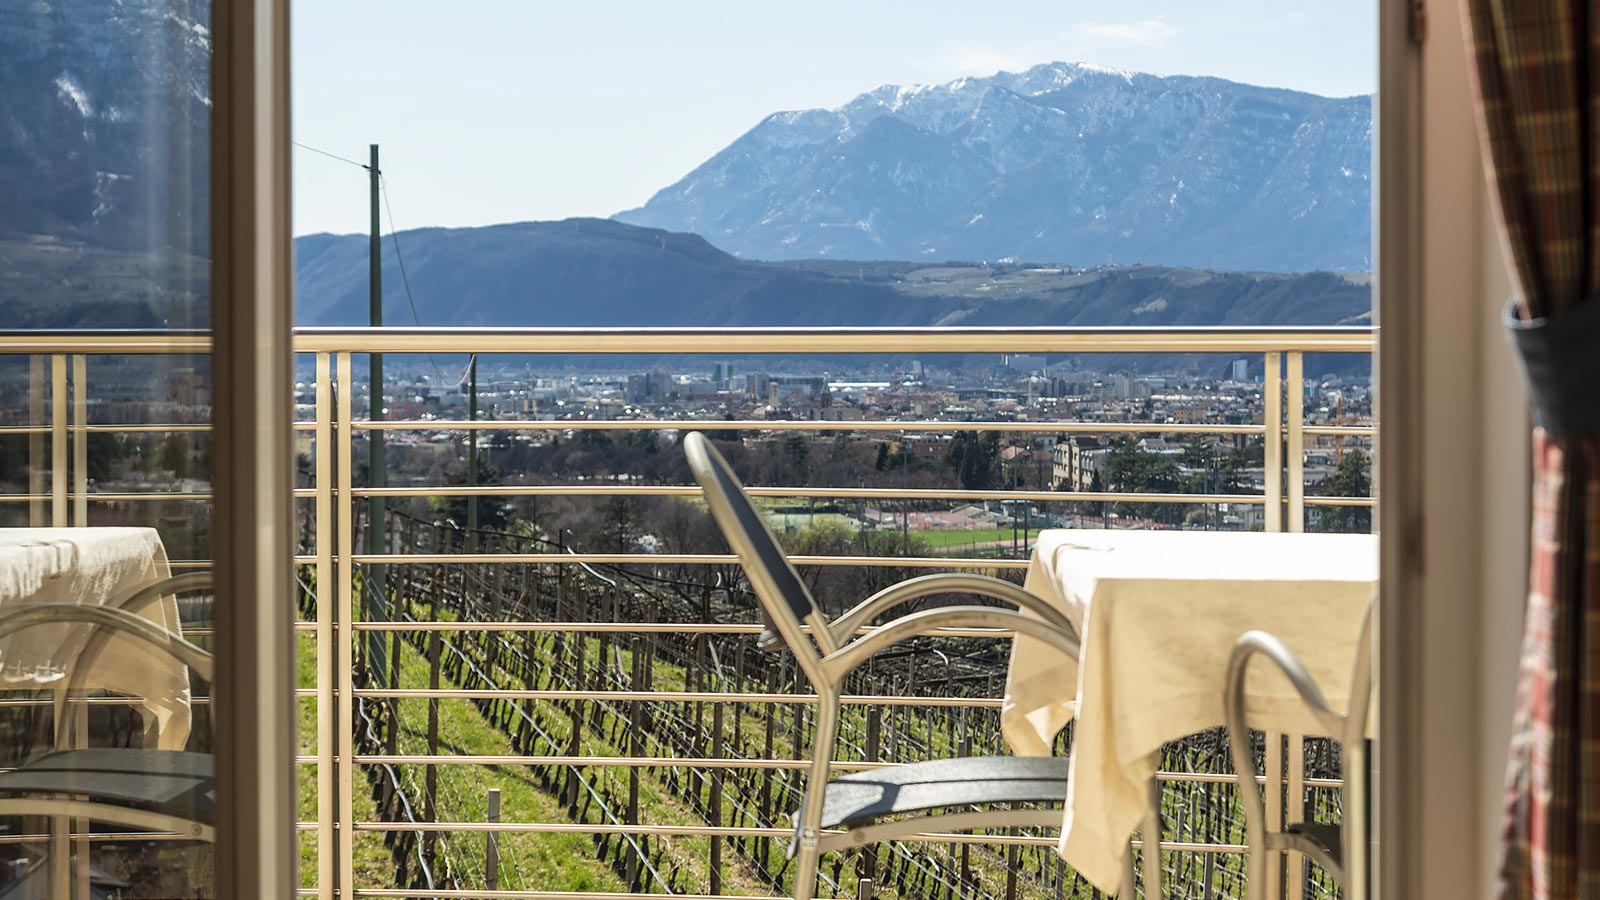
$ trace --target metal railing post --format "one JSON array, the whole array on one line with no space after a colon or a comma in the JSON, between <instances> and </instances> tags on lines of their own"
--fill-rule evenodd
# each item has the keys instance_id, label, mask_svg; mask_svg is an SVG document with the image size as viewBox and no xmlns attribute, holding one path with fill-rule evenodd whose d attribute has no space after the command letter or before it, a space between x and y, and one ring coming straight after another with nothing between
<instances>
[{"instance_id":1,"label":"metal railing post","mask_svg":"<svg viewBox=\"0 0 1600 900\"><path fill-rule=\"evenodd\" d=\"M68 512L68 390L67 357L60 354L52 355L51 432L52 462L51 475L51 525L56 528L69 526Z\"/></svg>"},{"instance_id":2,"label":"metal railing post","mask_svg":"<svg viewBox=\"0 0 1600 900\"><path fill-rule=\"evenodd\" d=\"M71 356L72 424L72 524L82 528L88 525L87 508L88 479L87 472L88 449L87 408L87 387L86 356L81 354Z\"/></svg>"},{"instance_id":3,"label":"metal railing post","mask_svg":"<svg viewBox=\"0 0 1600 900\"><path fill-rule=\"evenodd\" d=\"M333 900L336 883L336 849L337 799L335 789L335 745L329 732L335 724L334 657L333 586L337 578L333 556L333 476L332 391L329 354L319 352L315 357L315 500L314 523L316 606L316 670L317 822L316 835L318 870L317 888L319 900Z\"/></svg>"},{"instance_id":4,"label":"metal railing post","mask_svg":"<svg viewBox=\"0 0 1600 900\"><path fill-rule=\"evenodd\" d=\"M29 434L29 494L35 498L42 498L49 490L49 472L46 461L46 442L44 433L34 432ZM36 428L45 426L45 357L38 355L29 355L29 425ZM29 524L33 527L44 527L48 521L47 508L42 500L36 499L29 502Z\"/></svg>"},{"instance_id":5,"label":"metal railing post","mask_svg":"<svg viewBox=\"0 0 1600 900\"><path fill-rule=\"evenodd\" d=\"M1264 456L1265 532L1283 531L1282 488L1283 419L1282 408L1282 388L1280 378L1281 352L1269 352L1264 355L1263 397L1264 403Z\"/></svg>"},{"instance_id":6,"label":"metal railing post","mask_svg":"<svg viewBox=\"0 0 1600 900\"><path fill-rule=\"evenodd\" d=\"M1287 737L1288 750L1286 788L1285 824L1290 825L1304 821L1305 739L1303 735L1291 733ZM1305 900L1305 855L1297 852L1289 852L1286 856L1287 884L1288 900Z\"/></svg>"},{"instance_id":7,"label":"metal railing post","mask_svg":"<svg viewBox=\"0 0 1600 900\"><path fill-rule=\"evenodd\" d=\"M1289 352L1287 356L1287 483L1288 511L1287 531L1303 533L1305 526L1304 483L1304 393L1303 352Z\"/></svg>"},{"instance_id":8,"label":"metal railing post","mask_svg":"<svg viewBox=\"0 0 1600 900\"><path fill-rule=\"evenodd\" d=\"M1264 735L1265 748L1264 759L1264 784L1267 827L1268 831L1282 831L1284 819L1283 772L1284 762L1284 736L1280 733L1268 731ZM1285 854L1281 852L1272 852L1267 862L1267 897L1277 900L1283 897L1283 869Z\"/></svg>"},{"instance_id":9,"label":"metal railing post","mask_svg":"<svg viewBox=\"0 0 1600 900\"><path fill-rule=\"evenodd\" d=\"M1161 803L1162 799L1160 781L1152 776L1147 785L1146 809L1141 821L1140 836L1142 847L1141 855L1144 895L1145 900L1157 900L1163 896L1160 850L1162 831Z\"/></svg>"},{"instance_id":10,"label":"metal railing post","mask_svg":"<svg viewBox=\"0 0 1600 900\"><path fill-rule=\"evenodd\" d=\"M334 670L337 677L336 730L334 737L338 755L336 767L338 890L342 900L354 897L353 827L354 753L353 695L354 603L353 521L355 508L352 492L353 449L351 354L339 352L336 356L337 398L336 425L337 471L337 554L340 561L337 589L336 633Z\"/></svg>"}]
</instances>

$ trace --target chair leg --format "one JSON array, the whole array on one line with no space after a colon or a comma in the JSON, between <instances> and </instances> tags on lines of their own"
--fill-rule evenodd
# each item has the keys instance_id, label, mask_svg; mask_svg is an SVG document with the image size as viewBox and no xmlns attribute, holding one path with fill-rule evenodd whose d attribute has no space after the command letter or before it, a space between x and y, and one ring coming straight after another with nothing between
<instances>
[{"instance_id":1,"label":"chair leg","mask_svg":"<svg viewBox=\"0 0 1600 900\"><path fill-rule=\"evenodd\" d=\"M813 900L817 880L819 852L815 846L806 847L803 842L796 852L796 873L794 887L794 900Z\"/></svg>"}]
</instances>

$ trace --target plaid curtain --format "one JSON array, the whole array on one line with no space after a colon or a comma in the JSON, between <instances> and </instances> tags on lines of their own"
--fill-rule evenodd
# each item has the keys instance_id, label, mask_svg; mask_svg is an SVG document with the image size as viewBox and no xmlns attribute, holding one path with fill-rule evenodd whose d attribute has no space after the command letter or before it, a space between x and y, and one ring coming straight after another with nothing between
<instances>
[{"instance_id":1,"label":"plaid curtain","mask_svg":"<svg viewBox=\"0 0 1600 900\"><path fill-rule=\"evenodd\" d=\"M1593 378L1600 353L1600 214L1600 10L1591 10L1588 0L1464 0L1484 157L1498 196L1501 228L1517 291L1508 317L1524 361L1537 420L1534 443L1532 558L1518 692L1518 707L1508 772L1501 894L1502 900L1600 900L1600 432L1594 426L1600 395L1572 389L1573 376ZM1531 352L1522 339L1535 330L1565 346L1554 364Z\"/></svg>"}]
</instances>

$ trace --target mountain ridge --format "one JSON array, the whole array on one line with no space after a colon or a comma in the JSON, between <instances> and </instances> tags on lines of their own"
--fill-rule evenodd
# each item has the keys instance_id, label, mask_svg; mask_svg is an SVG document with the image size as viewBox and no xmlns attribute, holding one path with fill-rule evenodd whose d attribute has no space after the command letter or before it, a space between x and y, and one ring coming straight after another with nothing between
<instances>
[{"instance_id":1,"label":"mountain ridge","mask_svg":"<svg viewBox=\"0 0 1600 900\"><path fill-rule=\"evenodd\" d=\"M1153 266L1084 268L1045 263L986 264L954 261L755 261L736 258L699 236L582 218L464 228L424 228L400 233L406 271L421 325L542 326L729 326L1116 325L1321 325L1364 321L1370 309L1370 287L1338 273L1223 272ZM368 236L316 234L296 239L297 323L307 325L361 325L368 319ZM387 324L411 324L405 290L391 241L384 242L383 273Z\"/></svg>"},{"instance_id":2,"label":"mountain ridge","mask_svg":"<svg viewBox=\"0 0 1600 900\"><path fill-rule=\"evenodd\" d=\"M1371 97L1329 98L1287 89L1247 85L1207 76L1157 76L1077 63L1048 63L1025 70L927 85L881 85L836 108L774 112L678 181L660 190L642 206L615 214L617 221L698 233L743 258L852 258L1052 259L1078 263L1140 263L1280 271L1370 269ZM872 126L886 119L910 128L892 136Z\"/></svg>"}]
</instances>

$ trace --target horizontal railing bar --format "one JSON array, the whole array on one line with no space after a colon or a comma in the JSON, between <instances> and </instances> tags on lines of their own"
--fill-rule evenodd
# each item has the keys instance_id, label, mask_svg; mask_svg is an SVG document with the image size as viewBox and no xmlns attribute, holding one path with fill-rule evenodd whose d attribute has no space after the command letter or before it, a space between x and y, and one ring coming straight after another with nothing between
<instances>
[{"instance_id":1,"label":"horizontal railing bar","mask_svg":"<svg viewBox=\"0 0 1600 900\"><path fill-rule=\"evenodd\" d=\"M1265 496L1261 494L1207 494L1067 491L1003 491L873 488L785 487L751 488L745 490L749 496L774 497L929 500L1025 500L1043 502L1102 502L1166 504L1173 503L1209 504L1222 503L1265 504ZM531 496L702 496L702 489L697 486L675 485L632 485L596 483L592 484L447 486L352 488L352 497Z\"/></svg>"},{"instance_id":2,"label":"horizontal railing bar","mask_svg":"<svg viewBox=\"0 0 1600 900\"><path fill-rule=\"evenodd\" d=\"M791 828L748 826L694 826L638 824L441 822L414 823L408 822L366 821L355 823L354 830L387 832L406 831L453 833L558 833L593 834L646 834L660 836L706 837L789 837L795 833ZM1053 836L967 834L929 831L912 837L895 839L922 842L1055 845L1059 839ZM826 829L819 833L836 835L846 833L835 829Z\"/></svg>"},{"instance_id":3,"label":"horizontal railing bar","mask_svg":"<svg viewBox=\"0 0 1600 900\"><path fill-rule=\"evenodd\" d=\"M431 631L444 632L549 633L655 633L676 634L749 635L759 634L764 628L759 624L692 623L623 623L607 622L443 621L423 622L413 621L397 622L359 621L351 624L352 631L390 632ZM940 628L926 634L935 637L1008 638L1015 634L1011 630L994 628ZM299 621L294 624L295 631L315 632L317 622ZM876 630L876 626L864 626L855 633L866 634ZM809 631L809 626L801 625L801 631Z\"/></svg>"},{"instance_id":4,"label":"horizontal railing bar","mask_svg":"<svg viewBox=\"0 0 1600 900\"><path fill-rule=\"evenodd\" d=\"M354 631L402 632L417 631L461 632L544 632L567 633L663 633L739 635L760 633L763 629L762 624L694 623L675 623L587 622L579 621L557 622L481 621L459 622L438 621L432 622L386 622L369 621L351 623ZM1014 633L1010 629L994 628L938 628L925 636L952 637L1008 637ZM877 626L862 626L855 633L867 634L877 630ZM296 623L314 628L316 622ZM801 625L802 632L810 632L809 626Z\"/></svg>"},{"instance_id":5,"label":"horizontal railing bar","mask_svg":"<svg viewBox=\"0 0 1600 900\"><path fill-rule=\"evenodd\" d=\"M352 554L351 561L362 564L576 564L633 565L637 564L714 565L737 564L737 556L717 554L599 554L591 553L569 554L524 554L510 553L488 554ZM924 557L792 556L788 560L796 566L841 566L927 568L1010 568L1023 569L1028 566L1028 560ZM316 556L296 556L293 562L309 564L316 561Z\"/></svg>"},{"instance_id":6,"label":"horizontal railing bar","mask_svg":"<svg viewBox=\"0 0 1600 900\"><path fill-rule=\"evenodd\" d=\"M211 492L90 492L82 495L90 502L164 501L181 501L210 502L215 498ZM76 492L68 492L69 499L79 496Z\"/></svg>"},{"instance_id":7,"label":"horizontal railing bar","mask_svg":"<svg viewBox=\"0 0 1600 900\"><path fill-rule=\"evenodd\" d=\"M1005 421L1001 422L918 420L728 420L706 419L576 419L570 420L494 419L490 420L358 420L350 423L353 431L560 431L565 430L800 431L960 431L1128 433L1263 434L1266 428L1259 424L1195 424L1131 422L1101 423L1074 421Z\"/></svg>"},{"instance_id":8,"label":"horizontal railing bar","mask_svg":"<svg viewBox=\"0 0 1600 900\"><path fill-rule=\"evenodd\" d=\"M189 833L163 832L83 832L73 831L67 836L74 840L104 843L156 841L195 841L194 835ZM45 842L51 840L53 836L49 834L8 834L0 836L0 845L8 845Z\"/></svg>"},{"instance_id":9,"label":"horizontal railing bar","mask_svg":"<svg viewBox=\"0 0 1600 900\"><path fill-rule=\"evenodd\" d=\"M810 760L753 758L612 757L602 756L594 757L551 755L440 755L354 754L351 761L358 765L476 765L499 766L563 766L629 768L725 769L738 768L781 770L799 770L811 766ZM886 767L891 764L841 761L833 765L841 771L868 771Z\"/></svg>"},{"instance_id":10,"label":"horizontal railing bar","mask_svg":"<svg viewBox=\"0 0 1600 900\"><path fill-rule=\"evenodd\" d=\"M1066 491L995 491L869 488L775 487L745 489L751 497L916 500L1027 500L1037 502L1099 502L1203 505L1227 503L1261 505L1266 501L1262 494L1169 494ZM695 486L590 484L586 485L524 485L352 488L351 497L519 496L700 496L702 490ZM90 502L151 502L172 501L211 502L215 496L210 492L92 492L82 495ZM1373 506L1373 498L1306 496L1306 505L1353 506ZM0 494L0 503L49 502L51 494ZM292 495L298 499L313 499L316 494L315 488L296 488ZM79 497L78 492L68 492L69 499Z\"/></svg>"},{"instance_id":11,"label":"horizontal railing bar","mask_svg":"<svg viewBox=\"0 0 1600 900\"><path fill-rule=\"evenodd\" d=\"M889 353L1066 353L1168 352L1179 353L1293 352L1372 353L1375 330L1366 327L1332 326L1292 328L1024 327L756 328L607 328L585 327L543 328L428 328L396 327L362 328L319 327L295 329L294 350L299 353L625 353L636 354Z\"/></svg>"},{"instance_id":12,"label":"horizontal railing bar","mask_svg":"<svg viewBox=\"0 0 1600 900\"><path fill-rule=\"evenodd\" d=\"M747 495L769 497L930 500L1027 500L1053 502L1189 503L1194 504L1237 503L1262 504L1266 500L1262 494L1208 494L1064 491L999 491L869 488L786 487L746 487ZM430 486L410 487L352 488L351 497L480 496L590 496L599 495L672 496L700 496L700 487L680 485L548 484L540 485ZM211 492L120 492L98 491L81 495L91 502L162 501L209 501L215 498ZM1341 505L1371 505L1373 498L1306 496L1306 504ZM46 502L52 498L50 494L0 494L0 502ZM316 497L316 488L297 488L292 491L294 498L309 499ZM81 496L69 491L68 498Z\"/></svg>"},{"instance_id":13,"label":"horizontal railing bar","mask_svg":"<svg viewBox=\"0 0 1600 900\"><path fill-rule=\"evenodd\" d=\"M726 894L621 894L604 890L469 890L450 887L358 887L349 893L358 897L433 897L439 900L635 900L656 898L669 900L782 900L782 897L772 897ZM313 887L302 887L295 892L301 897L317 897L319 891Z\"/></svg>"},{"instance_id":14,"label":"horizontal railing bar","mask_svg":"<svg viewBox=\"0 0 1600 900\"><path fill-rule=\"evenodd\" d=\"M18 355L115 354L167 354L202 355L211 352L210 332L194 330L152 330L73 330L69 331L15 330L0 331L0 354Z\"/></svg>"},{"instance_id":15,"label":"horizontal railing bar","mask_svg":"<svg viewBox=\"0 0 1600 900\"><path fill-rule=\"evenodd\" d=\"M1303 429L1303 434L1329 436L1368 436L1376 433L1376 426L1372 425L1339 426L1321 425L1305 425Z\"/></svg>"},{"instance_id":16,"label":"horizontal railing bar","mask_svg":"<svg viewBox=\"0 0 1600 900\"><path fill-rule=\"evenodd\" d=\"M1155 776L1158 780L1176 783L1235 783L1238 779L1232 773L1193 773L1158 771ZM1333 788L1343 787L1342 779L1332 778L1304 777L1300 780L1304 787ZM1265 775L1258 775L1254 777L1258 784L1265 784Z\"/></svg>"},{"instance_id":17,"label":"horizontal railing bar","mask_svg":"<svg viewBox=\"0 0 1600 900\"><path fill-rule=\"evenodd\" d=\"M638 824L434 822L357 821L353 826L355 831L470 833L549 833L638 834L665 836L788 837L794 833L792 829L749 826L728 826L724 827ZM896 841L965 844L1026 844L1055 845L1060 839L1054 836L975 834L930 831L895 839ZM1170 841L1162 840L1160 844L1162 851L1243 853L1244 845ZM821 834L839 835L847 832L826 828ZM1136 849L1141 843L1136 840L1131 843ZM483 896L480 892L468 896Z\"/></svg>"},{"instance_id":18,"label":"horizontal railing bar","mask_svg":"<svg viewBox=\"0 0 1600 900\"><path fill-rule=\"evenodd\" d=\"M84 494L70 491L65 494L70 500L82 496L89 502L168 501L182 501L209 502L214 498L210 492L91 492ZM48 494L0 494L0 503L49 502L52 496Z\"/></svg>"},{"instance_id":19,"label":"horizontal railing bar","mask_svg":"<svg viewBox=\"0 0 1600 900\"><path fill-rule=\"evenodd\" d=\"M1265 426L1257 424L1053 421L835 420L600 419L526 419L436 420L356 420L350 424L353 431L475 431L655 430L828 431L998 431L1003 432L1257 434L1265 433ZM215 427L209 423L127 424L68 425L68 430L101 433L160 433L209 432ZM1376 425L1330 426L1306 425L1303 432L1309 435L1362 437L1376 434ZM50 434L50 425L0 426L0 434ZM299 421L291 423L292 430L314 431L316 422Z\"/></svg>"},{"instance_id":20,"label":"horizontal railing bar","mask_svg":"<svg viewBox=\"0 0 1600 900\"><path fill-rule=\"evenodd\" d=\"M949 422L938 420L804 420L596 419L530 419L436 420L387 420L376 423L361 419L351 423L352 430L384 430L414 431L464 430L557 431L576 430L648 430L861 431L982 431L1104 433L1262 434L1265 426L1257 424L1219 424L1061 421L1047 420L1028 422ZM1312 426L1306 426L1305 434L1361 437L1375 435L1377 426ZM291 422L292 431L314 431L317 423L310 421ZM50 429L25 426L36 432Z\"/></svg>"},{"instance_id":21,"label":"horizontal railing bar","mask_svg":"<svg viewBox=\"0 0 1600 900\"><path fill-rule=\"evenodd\" d=\"M353 763L367 765L443 765L458 764L500 766L523 765L560 765L590 768L659 768L704 769L749 768L803 770L811 765L810 760L689 757L639 757L535 755L502 755L498 756L359 754L352 757ZM1225 773L1194 773L1158 771L1155 778L1170 783L1215 784L1230 784L1238 781L1234 775ZM829 768L841 771L870 771L893 767L902 763L835 760ZM1301 781L1309 788L1340 788L1344 783L1340 779L1307 777ZM296 765L316 765L318 757L301 755L295 758ZM1265 775L1255 775L1257 784L1265 784Z\"/></svg>"},{"instance_id":22,"label":"horizontal railing bar","mask_svg":"<svg viewBox=\"0 0 1600 900\"><path fill-rule=\"evenodd\" d=\"M817 702L817 695L799 693L671 691L527 689L400 689L356 688L352 694L358 698L391 699L507 699L690 702L773 704L785 703L808 704ZM840 701L847 705L924 706L980 708L1001 708L1003 698L930 697L887 695L843 695ZM313 689L299 689L296 693L302 693Z\"/></svg>"},{"instance_id":23,"label":"horizontal railing bar","mask_svg":"<svg viewBox=\"0 0 1600 900\"><path fill-rule=\"evenodd\" d=\"M351 892L354 897L437 898L441 900L642 900L747 900L783 900L777 896L764 898L760 895L670 894L581 891L511 890L416 888L388 888L370 889L356 888ZM318 888L297 889L298 896L319 896Z\"/></svg>"},{"instance_id":24,"label":"horizontal railing bar","mask_svg":"<svg viewBox=\"0 0 1600 900\"><path fill-rule=\"evenodd\" d=\"M69 432L112 433L154 433L211 431L214 426L204 423L189 423L187 424L92 424L85 426L70 424L65 429ZM50 434L54 430L48 425L40 426L0 426L0 435L13 434Z\"/></svg>"},{"instance_id":25,"label":"horizontal railing bar","mask_svg":"<svg viewBox=\"0 0 1600 900\"><path fill-rule=\"evenodd\" d=\"M72 427L68 430L85 430L92 433L161 433L208 432L214 430L210 423L188 423L186 424L91 424L82 428Z\"/></svg>"},{"instance_id":26,"label":"horizontal railing bar","mask_svg":"<svg viewBox=\"0 0 1600 900\"><path fill-rule=\"evenodd\" d=\"M106 696L108 697L73 697L67 702L75 706L127 706L138 705L143 702L143 698L130 696L126 697ZM8 698L0 699L0 708L35 707L54 706L55 700L49 697L30 697L26 698ZM210 697L205 695L192 695L187 702L192 705L206 705L210 703ZM17 689L8 687L8 692Z\"/></svg>"},{"instance_id":27,"label":"horizontal railing bar","mask_svg":"<svg viewBox=\"0 0 1600 900\"><path fill-rule=\"evenodd\" d=\"M354 764L371 765L565 765L585 767L711 769L744 768L783 770L803 770L811 765L811 760L795 759L668 757L562 756L558 755L532 756L507 755L503 756L357 754L352 757ZM1232 774L1208 773L1157 772L1157 779L1171 783L1232 783L1237 780ZM871 771L901 765L896 763L835 760L830 767L839 771ZM1302 780L1306 787L1336 788L1343 785L1339 779L1307 778ZM315 757L299 757L307 764L315 762ZM1264 783L1264 776L1256 776L1257 783Z\"/></svg>"},{"instance_id":28,"label":"horizontal railing bar","mask_svg":"<svg viewBox=\"0 0 1600 900\"><path fill-rule=\"evenodd\" d=\"M1308 506L1370 507L1376 506L1374 498L1368 497L1341 497L1319 496L1305 496L1302 501Z\"/></svg>"}]
</instances>

